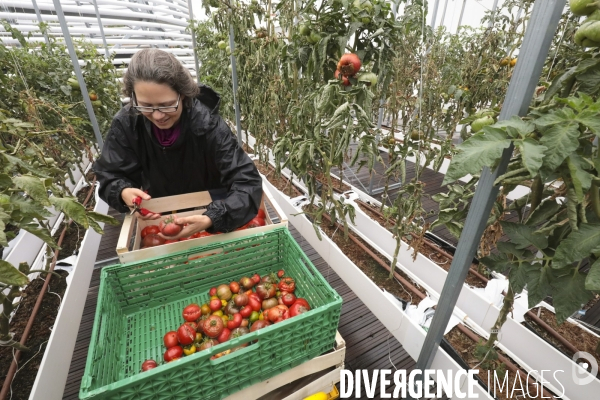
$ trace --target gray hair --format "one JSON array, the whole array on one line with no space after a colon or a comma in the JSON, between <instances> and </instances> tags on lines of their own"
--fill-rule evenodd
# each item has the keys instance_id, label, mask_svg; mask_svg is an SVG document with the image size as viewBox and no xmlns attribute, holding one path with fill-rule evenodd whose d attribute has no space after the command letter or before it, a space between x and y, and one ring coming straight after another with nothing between
<instances>
[{"instance_id":1,"label":"gray hair","mask_svg":"<svg viewBox=\"0 0 600 400\"><path fill-rule=\"evenodd\" d=\"M139 81L150 82L167 85L172 89L186 98L186 103L191 106L191 100L199 94L200 90L190 73L173 54L154 48L149 48L138 51L134 54L130 62L127 70L123 77L123 96L130 97L134 90L134 84Z\"/></svg>"}]
</instances>

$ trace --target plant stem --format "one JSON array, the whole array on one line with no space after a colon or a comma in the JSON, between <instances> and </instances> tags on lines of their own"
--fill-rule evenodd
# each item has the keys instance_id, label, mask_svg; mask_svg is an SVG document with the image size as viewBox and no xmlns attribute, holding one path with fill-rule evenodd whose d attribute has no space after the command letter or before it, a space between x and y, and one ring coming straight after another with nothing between
<instances>
[{"instance_id":1,"label":"plant stem","mask_svg":"<svg viewBox=\"0 0 600 400\"><path fill-rule=\"evenodd\" d=\"M498 337L498 334L502 326L505 322L509 314L512 309L514 302L514 293L510 284L509 285L506 296L504 298L503 302L503 306L495 323L491 330L490 337L486 343L486 347L490 348L494 346L494 344Z\"/></svg>"}]
</instances>

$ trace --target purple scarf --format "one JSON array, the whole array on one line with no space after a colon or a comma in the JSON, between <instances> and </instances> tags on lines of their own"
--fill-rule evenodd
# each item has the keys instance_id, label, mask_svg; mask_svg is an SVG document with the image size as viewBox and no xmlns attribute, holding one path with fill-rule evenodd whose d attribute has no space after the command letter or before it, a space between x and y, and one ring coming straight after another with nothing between
<instances>
[{"instance_id":1,"label":"purple scarf","mask_svg":"<svg viewBox=\"0 0 600 400\"><path fill-rule=\"evenodd\" d=\"M162 147L163 146L167 147L172 145L177 139L180 135L181 130L179 122L171 128L165 129L159 129L156 125L152 124L152 128L154 135Z\"/></svg>"}]
</instances>

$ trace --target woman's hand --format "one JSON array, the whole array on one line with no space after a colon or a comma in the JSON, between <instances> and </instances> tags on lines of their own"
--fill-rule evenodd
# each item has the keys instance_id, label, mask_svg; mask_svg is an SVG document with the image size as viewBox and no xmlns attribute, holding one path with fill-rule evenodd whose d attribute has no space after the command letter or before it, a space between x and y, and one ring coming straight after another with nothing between
<instances>
[{"instance_id":1,"label":"woman's hand","mask_svg":"<svg viewBox=\"0 0 600 400\"><path fill-rule=\"evenodd\" d=\"M174 236L166 236L161 233L157 234L165 239L174 240L185 238L189 237L195 233L203 231L212 226L212 220L208 216L204 215L192 215L194 216L182 217L174 217L174 223L179 225L183 225L187 224L187 226L184 226L180 233Z\"/></svg>"},{"instance_id":2,"label":"woman's hand","mask_svg":"<svg viewBox=\"0 0 600 400\"><path fill-rule=\"evenodd\" d=\"M139 189L135 188L126 188L121 191L121 196L123 200L128 207L133 207L133 201L135 197L140 197L144 200L150 200L151 196ZM141 215L141 213L138 213L140 219L145 220L155 220L159 219L161 215L156 213L150 213L145 216Z\"/></svg>"}]
</instances>

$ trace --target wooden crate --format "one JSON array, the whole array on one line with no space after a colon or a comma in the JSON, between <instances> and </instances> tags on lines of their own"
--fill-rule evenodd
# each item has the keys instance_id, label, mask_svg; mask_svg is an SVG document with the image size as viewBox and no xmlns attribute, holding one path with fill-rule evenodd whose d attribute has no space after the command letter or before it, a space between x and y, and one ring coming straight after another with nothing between
<instances>
[{"instance_id":1,"label":"wooden crate","mask_svg":"<svg viewBox=\"0 0 600 400\"><path fill-rule=\"evenodd\" d=\"M159 220L152 220L148 221L141 219L137 213L133 215L127 215L124 220L118 241L116 251L121 263L127 263L164 255L208 244L241 237L249 234L269 231L275 228L288 225L288 220L268 190L263 187L263 198L261 207L266 213L265 226L253 228L183 241L144 249L140 249L141 245L141 230L150 225L156 225L174 213L182 217L202 214L206 211L205 207L213 201L208 191L200 192L151 199L143 202L142 206L154 212L163 214ZM273 223L266 208L267 203L276 214L279 219L279 223ZM177 213L177 210L183 210L202 207L202 209Z\"/></svg>"},{"instance_id":2,"label":"wooden crate","mask_svg":"<svg viewBox=\"0 0 600 400\"><path fill-rule=\"evenodd\" d=\"M332 388L340 379L340 372L344 367L346 348L345 342L339 332L336 332L336 336L335 347L330 352L314 358L269 379L257 383L227 397L223 400L240 400L255 399L266 395L290 383L310 375L333 368L333 370L323 374L317 379L300 389L296 389L293 393L285 396L285 400L300 400L314 393L321 391L329 392ZM272 394L271 397L276 398L282 398L283 392L277 392L277 394Z\"/></svg>"}]
</instances>

